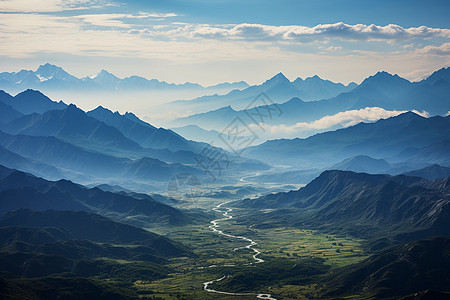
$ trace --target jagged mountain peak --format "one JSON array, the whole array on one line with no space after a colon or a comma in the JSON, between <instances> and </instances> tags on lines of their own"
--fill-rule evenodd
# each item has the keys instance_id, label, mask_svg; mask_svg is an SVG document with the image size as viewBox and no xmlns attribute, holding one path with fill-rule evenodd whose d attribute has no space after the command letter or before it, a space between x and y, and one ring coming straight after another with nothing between
<instances>
[{"instance_id":1,"label":"jagged mountain peak","mask_svg":"<svg viewBox=\"0 0 450 300\"><path fill-rule=\"evenodd\" d=\"M443 80L447 82L450 82L450 67L444 67L434 72L428 77L424 80L423 81L430 84L434 84L435 83Z\"/></svg>"},{"instance_id":2,"label":"jagged mountain peak","mask_svg":"<svg viewBox=\"0 0 450 300\"><path fill-rule=\"evenodd\" d=\"M218 109L217 110L217 111L232 112L236 111L230 106L232 105L228 105Z\"/></svg>"},{"instance_id":3,"label":"jagged mountain peak","mask_svg":"<svg viewBox=\"0 0 450 300\"><path fill-rule=\"evenodd\" d=\"M26 90L16 95L16 97L20 95L25 95L29 96L30 95L37 95L42 96L48 98L47 96L46 96L41 92L37 90L31 89L26 89Z\"/></svg>"},{"instance_id":4,"label":"jagged mountain peak","mask_svg":"<svg viewBox=\"0 0 450 300\"><path fill-rule=\"evenodd\" d=\"M294 84L297 83L302 83L304 81L301 77L297 77L293 82Z\"/></svg>"},{"instance_id":5,"label":"jagged mountain peak","mask_svg":"<svg viewBox=\"0 0 450 300\"><path fill-rule=\"evenodd\" d=\"M66 79L75 79L75 78L63 69L61 67L48 63L45 64L40 66L39 67L35 73L40 79L41 81L45 81L53 78L65 80Z\"/></svg>"},{"instance_id":6,"label":"jagged mountain peak","mask_svg":"<svg viewBox=\"0 0 450 300\"><path fill-rule=\"evenodd\" d=\"M56 65L55 65L48 63L43 64L45 65L40 65L37 70L36 72L40 72L55 71L63 70L62 68Z\"/></svg>"},{"instance_id":7,"label":"jagged mountain peak","mask_svg":"<svg viewBox=\"0 0 450 300\"><path fill-rule=\"evenodd\" d=\"M274 76L263 83L263 85L281 84L284 83L290 83L290 82L281 71Z\"/></svg>"},{"instance_id":8,"label":"jagged mountain peak","mask_svg":"<svg viewBox=\"0 0 450 300\"><path fill-rule=\"evenodd\" d=\"M101 119L108 117L114 113L110 110L100 105L96 108L88 112L88 115L94 115L98 117L102 117Z\"/></svg>"},{"instance_id":9,"label":"jagged mountain peak","mask_svg":"<svg viewBox=\"0 0 450 300\"><path fill-rule=\"evenodd\" d=\"M390 86L394 86L398 87L410 85L412 83L411 82L401 77L396 74L391 74L385 71L380 71L375 74L365 79L361 84L362 87L369 85L375 85Z\"/></svg>"},{"instance_id":10,"label":"jagged mountain peak","mask_svg":"<svg viewBox=\"0 0 450 300\"><path fill-rule=\"evenodd\" d=\"M320 80L320 81L324 80L317 75L315 75L310 77L309 77L305 79L305 81L308 80Z\"/></svg>"},{"instance_id":11,"label":"jagged mountain peak","mask_svg":"<svg viewBox=\"0 0 450 300\"><path fill-rule=\"evenodd\" d=\"M65 110L66 111L71 111L84 112L79 108L75 105L76 104L71 103L72 104L69 104Z\"/></svg>"},{"instance_id":12,"label":"jagged mountain peak","mask_svg":"<svg viewBox=\"0 0 450 300\"><path fill-rule=\"evenodd\" d=\"M97 78L107 77L114 78L119 78L117 77L113 74L112 73L107 71L104 69L103 69L98 73Z\"/></svg>"}]
</instances>

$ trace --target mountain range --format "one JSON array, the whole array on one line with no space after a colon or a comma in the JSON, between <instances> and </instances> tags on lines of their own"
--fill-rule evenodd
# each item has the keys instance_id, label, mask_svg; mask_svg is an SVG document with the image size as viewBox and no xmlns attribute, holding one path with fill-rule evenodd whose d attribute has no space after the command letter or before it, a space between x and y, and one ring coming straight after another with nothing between
<instances>
[{"instance_id":1,"label":"mountain range","mask_svg":"<svg viewBox=\"0 0 450 300\"><path fill-rule=\"evenodd\" d=\"M72 104L68 105L54 102L39 92L32 90L28 90L15 97L3 93L2 103L13 109L29 103L33 103L30 107L41 107L40 113L27 111L28 114L17 113L14 119L0 124L0 134L2 138L0 142L1 151L5 154L1 162L8 167L30 172L50 179L67 178L84 183L122 183L142 191L157 187L158 191L165 189L164 185L177 174L185 173L201 176L206 172L199 167L198 162L208 161L208 156L217 152L228 157L230 171L235 171L250 167L256 169L268 169L266 164L237 156L206 144L187 140L173 131L162 128L157 128L141 120L132 113L120 114L101 107L86 113Z\"/></svg>"},{"instance_id":2,"label":"mountain range","mask_svg":"<svg viewBox=\"0 0 450 300\"><path fill-rule=\"evenodd\" d=\"M396 75L392 75L386 72L379 72L367 78L358 86L343 92L337 93L332 97L316 101L305 101L301 96L292 94L283 101L257 101L252 101L258 96L258 92L252 93L250 97L242 94L251 88L241 91L236 91L220 97L237 94L235 98L226 99L223 103L212 98L208 100L210 107L214 103L220 103L211 110L176 119L167 124L171 127L179 127L189 125L196 125L205 129L222 131L233 119L240 118L247 126L251 124L256 125L260 124L276 126L289 126L300 124L296 129L298 135L307 136L319 132L341 128L343 122L339 119L337 114L351 111L354 116L358 110L375 107L390 111L403 111L410 110L425 111L432 115L444 115L450 111L450 103L447 98L450 93L450 82L448 78L450 74L450 68L444 68L435 72L426 79L419 82L411 82ZM266 85L272 89L286 90L284 85L288 83L287 79L282 79L280 74L260 86L261 90ZM337 121L324 127L317 127L306 123L316 121L327 116L334 116ZM197 100L186 101L186 111L191 107L196 107ZM233 105L233 101L239 102L241 106ZM247 107L250 103L254 103L253 107ZM173 104L180 105L179 101Z\"/></svg>"},{"instance_id":3,"label":"mountain range","mask_svg":"<svg viewBox=\"0 0 450 300\"><path fill-rule=\"evenodd\" d=\"M195 83L187 82L183 84L177 84L169 83L155 79L148 79L137 76L132 76L121 79L106 70L102 70L96 75L82 78L78 78L70 74L60 67L48 63L40 65L36 71L28 70L22 70L18 72L6 72L0 73L0 89L6 90L12 93L26 89L37 89L45 91L54 90L88 91L92 92L99 91L130 91L177 90L197 90L207 92L227 92L236 89L242 89L248 87L248 84L242 81L230 83L226 82L211 86L205 87Z\"/></svg>"},{"instance_id":4,"label":"mountain range","mask_svg":"<svg viewBox=\"0 0 450 300\"><path fill-rule=\"evenodd\" d=\"M448 296L450 216L450 119L449 112L450 68L443 68L420 82L411 82L396 75L380 72L357 84L342 85L314 77L290 81L281 73L261 84L228 93L168 104L187 113L190 104L193 110L214 110L174 121L180 126L173 130L151 125L130 112L122 114L101 106L86 112L72 104L53 101L39 91L28 89L14 96L0 90L0 296L8 298L101 298L108 299L157 298L163 289L164 297L185 298L208 298L207 287L225 291L269 293L277 299L301 291L322 298L387 298ZM35 72L3 73L0 77L0 85L11 83L14 89L34 83L44 88L133 92L140 89L205 89L195 84L173 85L137 77L120 79L104 70L94 77L78 79L58 67L46 64ZM222 217L219 208L232 210L233 222L227 226L223 218L216 221L236 238L261 242L261 256L265 263L221 265L224 260L234 259L235 255L218 235L206 231L211 220ZM259 145L248 144L229 152L219 148L234 138L252 139L253 127L260 126L269 133L273 128L308 125L329 121L327 126L310 130L328 131L302 138L269 140ZM396 113L368 123L330 122L349 112L356 112L375 107ZM292 229L301 230L309 244L290 243ZM233 137L233 124L237 119L249 130ZM239 263L253 249L253 244L237 249ZM217 181L207 177L212 170L220 173ZM327 247L315 254L308 247ZM222 84L225 90L233 88L234 84ZM215 268L198 268L218 262ZM225 158L226 167L216 165ZM166 238L153 232L166 233ZM214 143L222 137L223 144Z\"/></svg>"},{"instance_id":5,"label":"mountain range","mask_svg":"<svg viewBox=\"0 0 450 300\"><path fill-rule=\"evenodd\" d=\"M276 164L302 165L304 169L309 168L328 167L350 157L358 155L365 155L377 158L385 158L389 163L407 161L414 169L414 164L426 162L430 164L436 163L448 167L449 156L445 146L450 132L450 117L437 116L428 118L422 117L412 112L407 112L388 119L382 119L373 123L361 123L350 127L318 134L304 139L297 138L293 139L282 139L268 141L260 145L247 148L244 153L247 156ZM427 149L435 154L430 156ZM439 152L436 148L443 149Z\"/></svg>"},{"instance_id":6,"label":"mountain range","mask_svg":"<svg viewBox=\"0 0 450 300\"><path fill-rule=\"evenodd\" d=\"M340 83L335 83L328 80L324 80L317 76L309 77L304 80L299 78L291 82L285 77L283 73L279 73L267 80L260 85L251 86L242 90L234 90L224 95L216 95L204 96L189 100L182 100L174 101L162 107L173 110L183 112L189 111L191 114L202 113L212 110L216 110L229 105L238 110L276 103L280 104L293 98L298 97L310 101L330 98L345 92L349 92L358 85L352 82L346 86Z\"/></svg>"},{"instance_id":7,"label":"mountain range","mask_svg":"<svg viewBox=\"0 0 450 300\"><path fill-rule=\"evenodd\" d=\"M294 226L302 227L309 226L327 231L349 234L371 240L372 250L384 243L397 243L401 241L409 241L437 235L450 236L450 199L448 193L450 189L448 177L432 181L417 177L378 175L333 170L324 172L304 187L294 191L272 194L253 199L247 199L232 203L232 207L251 208L250 218L244 217L239 220L247 219L253 223L255 215L266 209L274 210L265 213L265 218L254 226L275 226L288 222Z\"/></svg>"},{"instance_id":8,"label":"mountain range","mask_svg":"<svg viewBox=\"0 0 450 300\"><path fill-rule=\"evenodd\" d=\"M430 166L417 170L410 171L405 173L405 175L410 176L415 176L424 178L430 180L434 180L436 179L450 177L450 169L449 167L445 167L435 164Z\"/></svg>"},{"instance_id":9,"label":"mountain range","mask_svg":"<svg viewBox=\"0 0 450 300\"><path fill-rule=\"evenodd\" d=\"M22 172L14 170L1 166L3 175L0 179L0 214L23 208L40 211L49 209L66 210L76 210L96 213L113 218L120 221L130 222L136 224L150 226L157 223L170 224L184 224L188 221L188 217L182 212L170 206L155 200L151 197L132 196L131 194L110 192L104 191L98 188L87 188L83 186L64 179L57 181L50 181Z\"/></svg>"},{"instance_id":10,"label":"mountain range","mask_svg":"<svg viewBox=\"0 0 450 300\"><path fill-rule=\"evenodd\" d=\"M198 144L187 140L173 131L162 128L157 128L139 119L132 113L128 112L121 116L118 112L113 112L100 106L95 109L86 113L87 116L92 117L108 125L117 129L128 138L142 146L142 147L156 149L167 149L172 151L187 150L197 152L201 151L202 146Z\"/></svg>"},{"instance_id":11,"label":"mountain range","mask_svg":"<svg viewBox=\"0 0 450 300\"><path fill-rule=\"evenodd\" d=\"M10 121L23 115L34 113L41 114L51 110L64 110L67 106L63 101L55 102L51 100L43 94L38 91L28 89L18 94L14 97L4 91L0 91L0 101L2 106L6 109L8 109L8 113L4 115L9 115L9 118L2 118L2 123Z\"/></svg>"}]
</instances>

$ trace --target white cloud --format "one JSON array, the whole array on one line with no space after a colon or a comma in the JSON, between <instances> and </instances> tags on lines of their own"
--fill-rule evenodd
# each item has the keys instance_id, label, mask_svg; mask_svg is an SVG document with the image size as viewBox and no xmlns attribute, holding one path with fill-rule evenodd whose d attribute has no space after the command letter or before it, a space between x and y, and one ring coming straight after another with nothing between
<instances>
[{"instance_id":1,"label":"white cloud","mask_svg":"<svg viewBox=\"0 0 450 300\"><path fill-rule=\"evenodd\" d=\"M291 137L307 135L328 130L332 130L340 128L347 127L363 122L373 122L382 119L393 117L406 112L407 111L391 111L378 107L368 107L363 109L340 112L334 115L326 116L311 122L300 122L293 125L272 125L264 124L264 128L268 135L266 138L283 137ZM428 112L422 111L424 112L412 111L415 113L425 117L429 116ZM251 126L253 130L258 130L259 126L253 123Z\"/></svg>"},{"instance_id":2,"label":"white cloud","mask_svg":"<svg viewBox=\"0 0 450 300\"><path fill-rule=\"evenodd\" d=\"M96 7L95 8L112 5L110 4L105 4L104 1L94 0L41 0L37 1L23 0L0 0L0 12L18 12L22 13L37 12L54 12L66 10L71 10L84 9Z\"/></svg>"},{"instance_id":3,"label":"white cloud","mask_svg":"<svg viewBox=\"0 0 450 300\"><path fill-rule=\"evenodd\" d=\"M72 18L83 20L82 21L91 25L98 26L112 27L121 28L130 28L135 26L126 21L136 19L151 19L158 18L155 20L160 20L164 18L177 16L173 13L150 13L140 12L137 14L115 14L111 13L105 14L88 14L78 15ZM147 29L144 29L149 33L151 32ZM137 33L135 32L129 32L132 33ZM138 30L137 28L133 30Z\"/></svg>"},{"instance_id":4,"label":"white cloud","mask_svg":"<svg viewBox=\"0 0 450 300\"><path fill-rule=\"evenodd\" d=\"M422 39L430 38L439 36L450 37L450 30L447 29L433 28L425 26L405 28L394 24L390 24L385 26L357 24L353 25L346 24L342 22L331 24L321 24L313 27L301 26L273 26L258 24L239 24L230 28L226 28L218 26L199 26L194 28L189 32L190 36L200 38L223 38L234 39L257 40L275 40L286 41L309 42L321 39L360 40L399 40Z\"/></svg>"},{"instance_id":5,"label":"white cloud","mask_svg":"<svg viewBox=\"0 0 450 300\"><path fill-rule=\"evenodd\" d=\"M342 50L342 47L338 46L329 46L329 47L325 49L328 51L338 51Z\"/></svg>"},{"instance_id":6,"label":"white cloud","mask_svg":"<svg viewBox=\"0 0 450 300\"><path fill-rule=\"evenodd\" d=\"M415 51L419 54L425 54L441 56L446 56L450 55L450 43L445 43L439 46L429 45L421 49L417 49L419 50Z\"/></svg>"},{"instance_id":7,"label":"white cloud","mask_svg":"<svg viewBox=\"0 0 450 300\"><path fill-rule=\"evenodd\" d=\"M121 20L118 20L124 18L128 15L120 14L88 14L84 15L79 15L75 17L73 17L79 19L88 24L96 26L115 27L119 27L128 28L132 27L130 25L125 23Z\"/></svg>"}]
</instances>

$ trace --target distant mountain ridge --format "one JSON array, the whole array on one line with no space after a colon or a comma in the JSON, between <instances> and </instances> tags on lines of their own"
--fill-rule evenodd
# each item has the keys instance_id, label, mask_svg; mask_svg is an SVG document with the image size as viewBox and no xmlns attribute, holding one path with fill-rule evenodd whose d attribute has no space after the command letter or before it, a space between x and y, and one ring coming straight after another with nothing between
<instances>
[{"instance_id":1,"label":"distant mountain ridge","mask_svg":"<svg viewBox=\"0 0 450 300\"><path fill-rule=\"evenodd\" d=\"M359 156L352 157L330 167L332 169L347 171L360 172L376 174L382 173L387 171L391 168L390 164L383 159L375 159L369 156L361 155L357 155Z\"/></svg>"},{"instance_id":2,"label":"distant mountain ridge","mask_svg":"<svg viewBox=\"0 0 450 300\"><path fill-rule=\"evenodd\" d=\"M195 143L189 141L172 131L164 128L156 128L153 126L140 120L133 113L127 113L121 116L118 112L114 112L100 106L95 109L86 113L88 115L112 127L116 128L128 138L138 143L143 147L158 149L168 149L172 151L187 150L197 152L201 151L201 146Z\"/></svg>"},{"instance_id":3,"label":"distant mountain ridge","mask_svg":"<svg viewBox=\"0 0 450 300\"><path fill-rule=\"evenodd\" d=\"M450 177L450 169L449 167L445 167L435 164L434 165L417 170L415 170L404 173L407 176L416 176L424 178L430 180L435 180L441 178L445 178Z\"/></svg>"},{"instance_id":4,"label":"distant mountain ridge","mask_svg":"<svg viewBox=\"0 0 450 300\"><path fill-rule=\"evenodd\" d=\"M350 233L370 239L371 232L376 232L379 237L388 237L395 240L408 241L438 235L450 236L450 199L447 192L449 187L448 178L442 180L430 181L418 177L379 175L332 170L324 172L304 187L296 191L272 194L254 199L247 199L233 203L232 206L251 208L255 210L273 209L272 218L281 213L280 221L272 221L276 224L286 217L291 224L299 226L308 225L327 230ZM265 220L272 220L267 213ZM262 220L260 225L264 226L266 222Z\"/></svg>"},{"instance_id":5,"label":"distant mountain ridge","mask_svg":"<svg viewBox=\"0 0 450 300\"><path fill-rule=\"evenodd\" d=\"M377 158L389 158L398 162L408 158L407 154L397 155L407 149L425 149L430 146L445 141L450 134L450 117L444 117L438 116L427 118L422 117L412 112L408 112L387 119L383 119L373 123L361 123L350 127L318 134L304 139L288 139L270 140L260 145L247 148L244 153L250 157L280 164L302 164L314 167L326 167L349 157L359 155L365 155ZM414 151L415 158L412 162L421 160L426 162L433 158L432 163L438 163L447 161L449 156L444 145L440 156L435 158L425 155L420 155L420 151Z\"/></svg>"},{"instance_id":6,"label":"distant mountain ridge","mask_svg":"<svg viewBox=\"0 0 450 300\"><path fill-rule=\"evenodd\" d=\"M54 136L82 147L88 147L94 143L102 147L111 147L131 151L142 151L146 148L179 151L179 150L200 152L205 145L189 141L172 131L161 128L157 128L141 120L132 113L120 114L101 107L86 113L72 104L68 106L64 104L54 102L40 92L32 90L27 90L14 97L2 91L0 103L14 103L19 102L16 98L20 97L20 101L31 105L25 115L19 114L12 120L2 125L1 130L13 134L24 134L38 136Z\"/></svg>"},{"instance_id":7,"label":"distant mountain ridge","mask_svg":"<svg viewBox=\"0 0 450 300\"><path fill-rule=\"evenodd\" d=\"M235 89L240 89L248 87L248 84L243 81L230 83L226 82L211 86L205 87L195 83L173 84L155 79L148 79L137 76L132 76L121 79L106 70L101 70L97 75L78 78L70 74L58 66L47 63L38 67L37 71L26 70L22 70L18 72L6 72L0 73L0 89L4 89L13 92L30 88L34 89L53 90L74 90L99 91L104 90L111 91L124 90L122 91L141 90L143 91L176 89L177 90L199 90L221 92L226 92Z\"/></svg>"},{"instance_id":8,"label":"distant mountain ridge","mask_svg":"<svg viewBox=\"0 0 450 300\"><path fill-rule=\"evenodd\" d=\"M190 111L191 114L202 113L212 110L217 110L228 105L232 106L236 110L241 110L258 106L271 104L272 102L280 104L293 98L298 97L310 101L318 100L336 96L341 93L350 91L357 86L354 82L346 86L340 83L334 83L330 81L321 79L317 76L310 77L304 80L298 78L291 83L281 72L259 85L254 85L242 90L234 90L224 95L218 95L204 96L189 100L182 100L174 101L161 107L182 112ZM270 99L270 102L265 103L257 99L262 93Z\"/></svg>"},{"instance_id":9,"label":"distant mountain ridge","mask_svg":"<svg viewBox=\"0 0 450 300\"><path fill-rule=\"evenodd\" d=\"M187 223L187 217L180 211L168 205L159 202L150 197L142 198L135 198L129 195L121 193L106 192L96 188L90 189L67 180L52 181L48 181L20 171L11 170L9 174L0 179L0 214L24 208L27 209L41 211L50 209L59 210L75 210L96 213L113 218L120 221L130 222L134 224L145 224L150 225L153 223L182 224Z\"/></svg>"},{"instance_id":10,"label":"distant mountain ridge","mask_svg":"<svg viewBox=\"0 0 450 300\"><path fill-rule=\"evenodd\" d=\"M23 115L34 113L41 114L51 110L62 110L68 107L63 101L57 102L53 101L43 94L41 92L29 89L28 89L13 97L4 91L0 91L0 102L10 106L16 111Z\"/></svg>"},{"instance_id":11,"label":"distant mountain ridge","mask_svg":"<svg viewBox=\"0 0 450 300\"><path fill-rule=\"evenodd\" d=\"M379 72L367 78L358 86L346 91L341 91L331 97L315 101L306 101L298 94L292 94L284 101L279 102L274 98L267 94L276 104L268 102L256 101L254 107L247 107L258 94L252 93L253 97L242 98L240 95L251 89L235 92L221 97L229 102L206 112L194 113L189 116L176 119L168 123L170 127L179 127L189 125L196 125L208 130L216 130L220 131L228 125L234 118L240 118L246 124L255 124L255 120L248 116L268 115L270 110L273 114L279 111L283 113L272 117L267 117L262 120L266 125L281 125L290 126L298 123L315 121L326 116L332 116L342 112L365 109L371 107L376 107L391 111L404 111L408 110L425 111L432 115L443 115L450 111L450 81L446 81L450 75L450 68L444 68L431 74L429 79L414 83L395 75L384 72ZM195 107L201 99L182 102L174 102L173 106L186 104L185 110ZM318 129L313 130L306 128L304 133L309 135L322 131ZM233 110L228 109L227 114L223 113L226 106L231 104ZM203 97L205 101L215 101L210 97ZM233 105L234 99L244 105ZM326 128L323 130L331 130L337 128ZM279 79L276 82L287 82ZM265 82L260 89L266 84Z\"/></svg>"},{"instance_id":12,"label":"distant mountain ridge","mask_svg":"<svg viewBox=\"0 0 450 300\"><path fill-rule=\"evenodd\" d=\"M8 158L2 161L8 166L36 174L50 179L67 178L85 183L110 183L114 180L118 180L125 185L142 191L155 188L161 193L165 183L177 174L186 173L198 176L205 175L205 171L200 169L199 162L206 161L211 151L227 157L227 168L234 172L246 168L267 169L268 164L240 157L204 143L187 140L173 131L162 128L157 128L141 120L132 113L120 114L101 107L87 113L72 104L68 106L46 111L41 114L35 112L25 115L18 113L15 118L5 123L0 123L1 149ZM38 91L28 90L20 94L24 101L36 101L35 106L43 101L51 106L57 104ZM1 94L6 102L14 102L13 97L6 93ZM42 171L46 168L46 174Z\"/></svg>"}]
</instances>

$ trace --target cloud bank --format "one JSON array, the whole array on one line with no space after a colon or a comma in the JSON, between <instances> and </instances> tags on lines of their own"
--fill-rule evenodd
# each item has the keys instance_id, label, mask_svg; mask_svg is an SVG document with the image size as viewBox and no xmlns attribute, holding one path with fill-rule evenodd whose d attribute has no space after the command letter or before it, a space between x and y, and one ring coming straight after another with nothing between
<instances>
[{"instance_id":1,"label":"cloud bank","mask_svg":"<svg viewBox=\"0 0 450 300\"><path fill-rule=\"evenodd\" d=\"M0 12L18 12L22 13L37 12L55 12L67 10L74 10L87 9L98 8L106 6L110 6L113 4L107 3L103 0L41 0L37 1L23 0L0 0Z\"/></svg>"},{"instance_id":2,"label":"cloud bank","mask_svg":"<svg viewBox=\"0 0 450 300\"><path fill-rule=\"evenodd\" d=\"M391 24L385 26L357 24L353 25L346 24L342 22L331 24L321 24L313 27L299 26L273 26L258 24L240 24L228 29L220 27L200 26L189 31L190 36L198 38L224 38L235 39L258 40L294 41L303 42L310 42L319 39L364 40L404 40L430 38L439 36L444 37L450 37L450 30L447 29L433 28L425 26L405 28L399 25Z\"/></svg>"},{"instance_id":3,"label":"cloud bank","mask_svg":"<svg viewBox=\"0 0 450 300\"><path fill-rule=\"evenodd\" d=\"M268 135L264 138L278 138L283 137L287 138L298 137L302 137L316 133L355 125L361 122L374 122L383 119L393 117L408 111L399 111L395 110L391 111L378 107L368 107L363 109L340 112L334 115L326 116L311 122L300 122L293 125L277 125L259 124L261 125L252 124L251 129L258 130L259 126L263 126ZM413 112L427 118L429 115L426 111L420 112L414 110Z\"/></svg>"}]
</instances>

